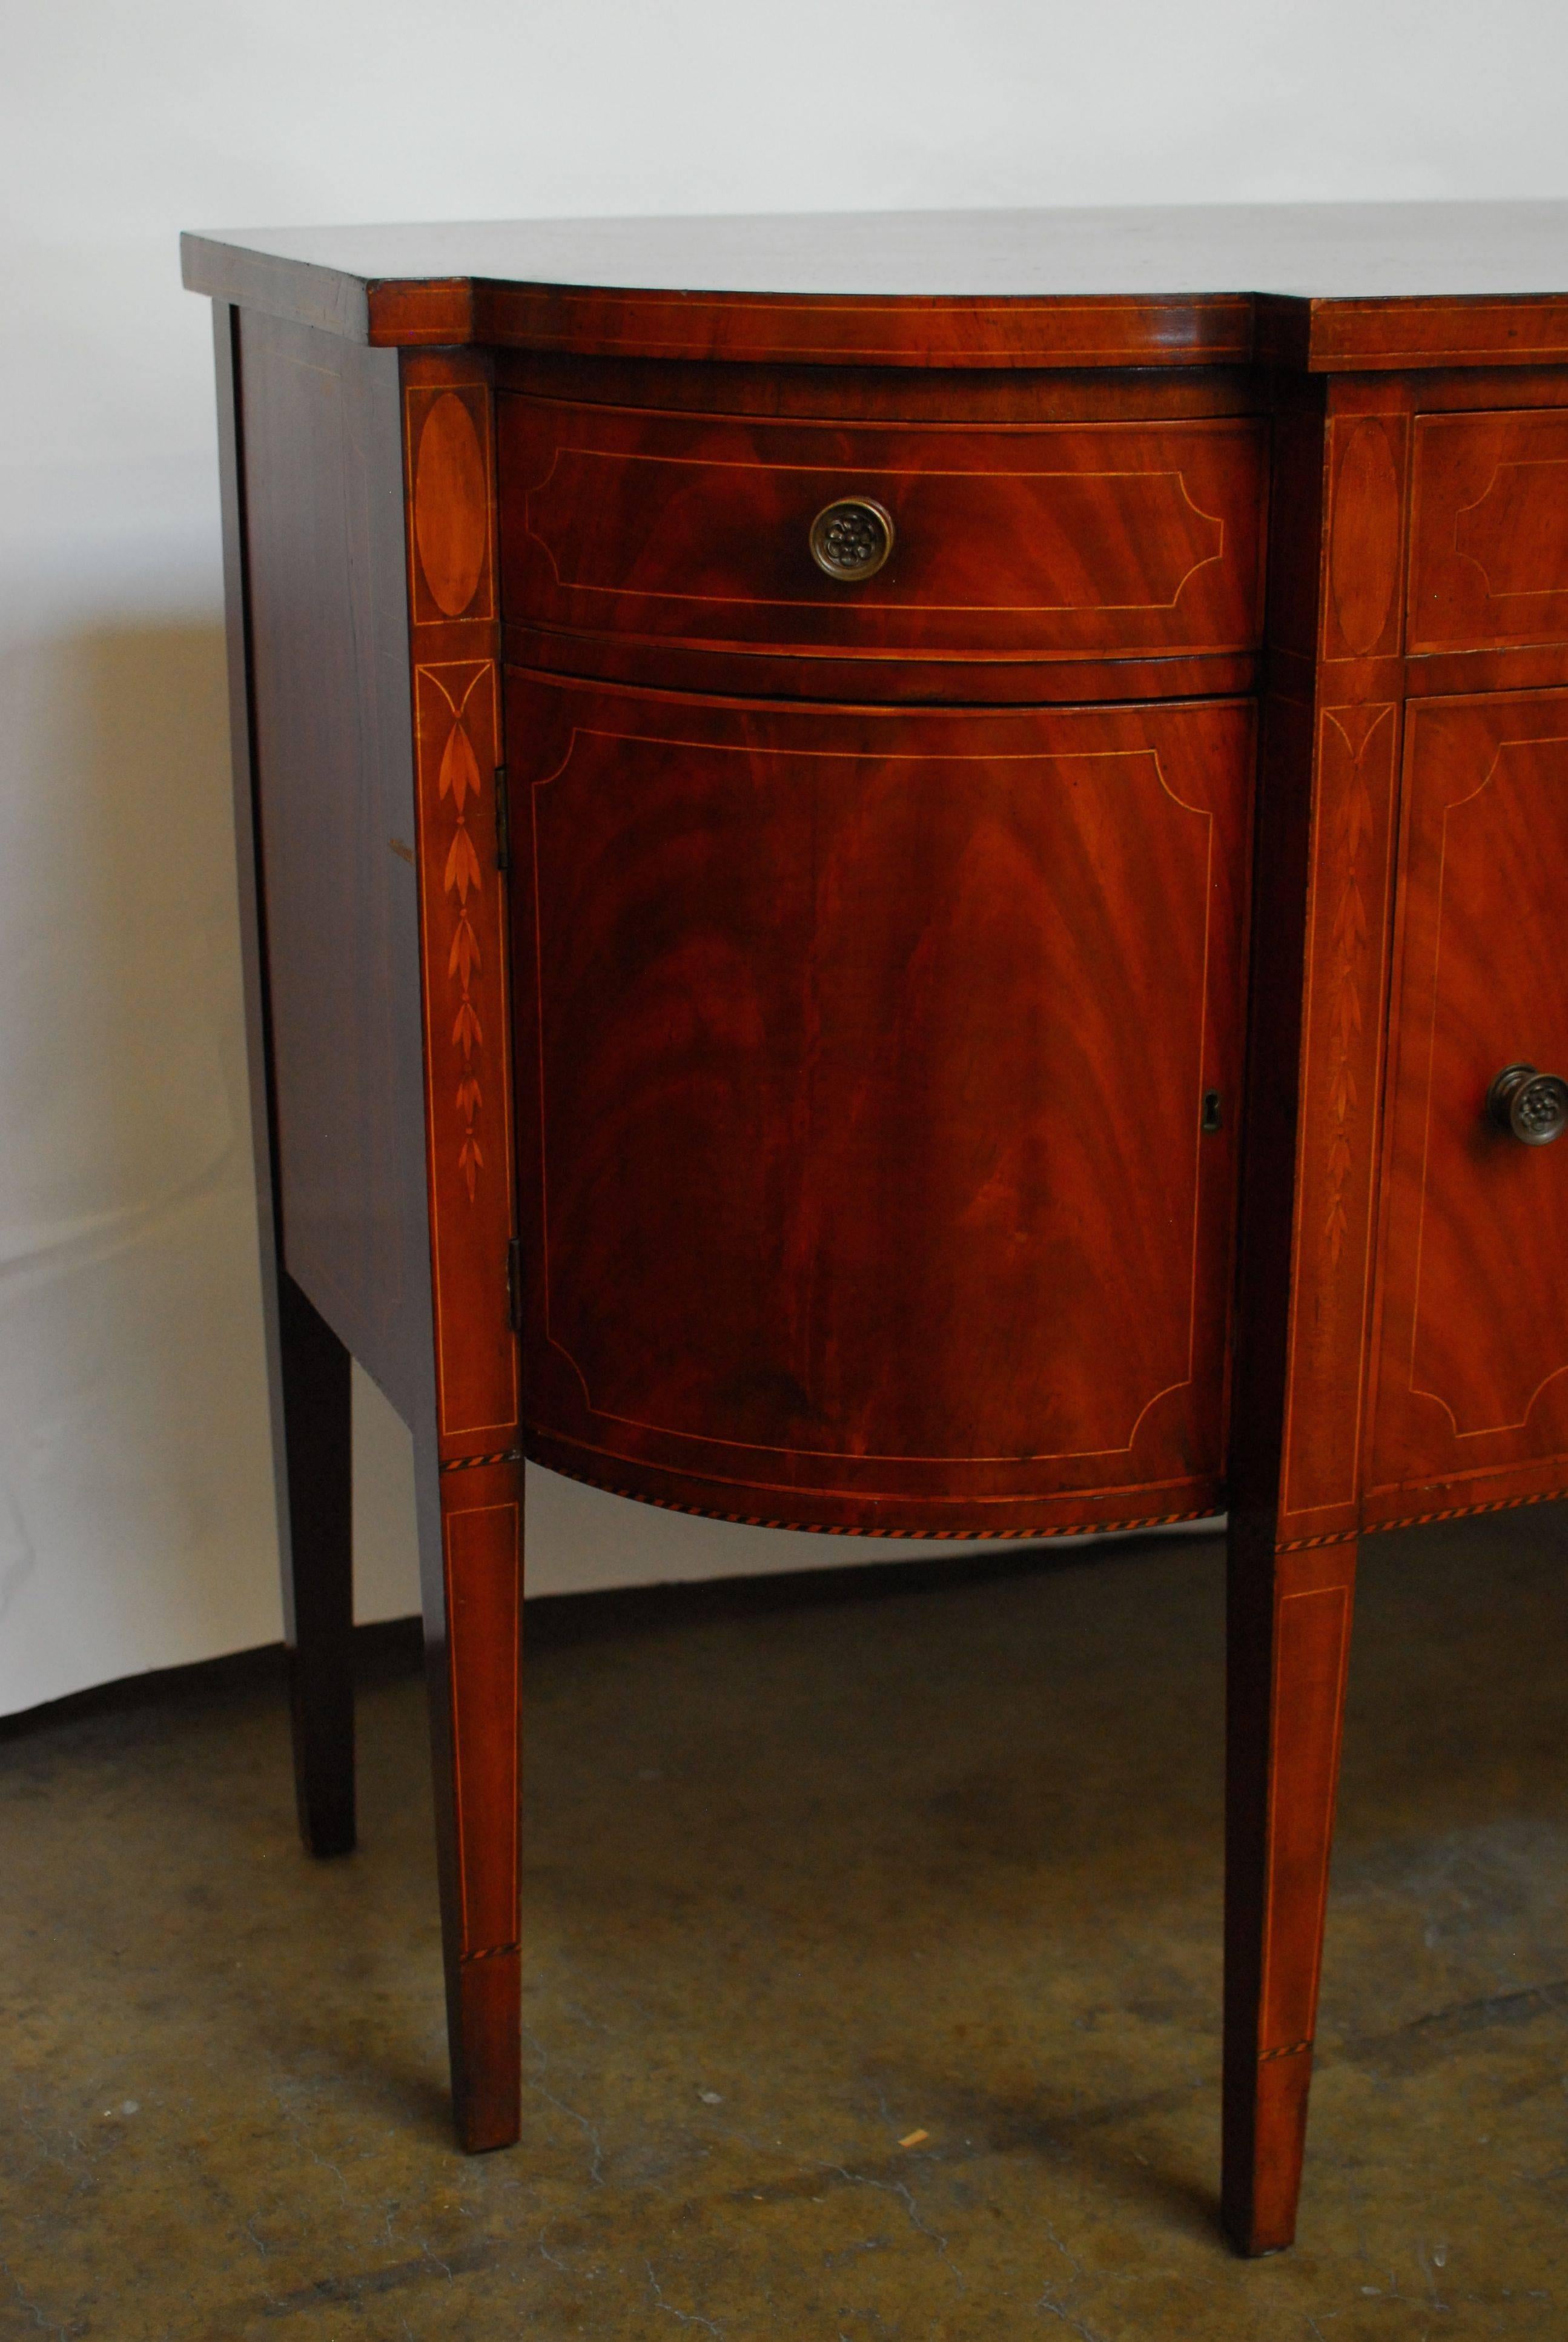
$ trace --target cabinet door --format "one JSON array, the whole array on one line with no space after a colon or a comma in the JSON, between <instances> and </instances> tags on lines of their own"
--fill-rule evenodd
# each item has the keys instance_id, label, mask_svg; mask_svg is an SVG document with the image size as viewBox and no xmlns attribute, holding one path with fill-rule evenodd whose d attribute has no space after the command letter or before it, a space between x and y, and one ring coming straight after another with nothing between
<instances>
[{"instance_id":1,"label":"cabinet door","mask_svg":"<svg viewBox=\"0 0 1568 2342\"><path fill-rule=\"evenodd\" d=\"M1213 1504L1220 1475L1253 729L1247 705L957 713L743 706L512 675L507 722L517 880L520 1150L530 1258L525 1403L535 1455L610 1484L736 1516L836 1526L974 1530L1181 1513Z\"/></svg>"},{"instance_id":2,"label":"cabinet door","mask_svg":"<svg viewBox=\"0 0 1568 2342\"><path fill-rule=\"evenodd\" d=\"M1373 1516L1395 1516L1447 1503L1499 1501L1568 1480L1568 1142L1526 1146L1493 1122L1485 1101L1494 1076L1518 1061L1568 1076L1568 958L1563 912L1568 900L1568 694L1414 703L1409 710L1399 879L1402 939L1394 998L1394 1070L1383 1209L1383 1276L1372 1465Z\"/></svg>"}]
</instances>

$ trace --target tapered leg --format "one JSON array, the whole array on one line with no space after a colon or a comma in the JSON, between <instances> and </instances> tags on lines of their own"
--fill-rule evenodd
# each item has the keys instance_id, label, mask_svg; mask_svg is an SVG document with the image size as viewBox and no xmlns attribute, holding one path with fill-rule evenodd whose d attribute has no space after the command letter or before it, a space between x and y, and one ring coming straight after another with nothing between
<instances>
[{"instance_id":1,"label":"tapered leg","mask_svg":"<svg viewBox=\"0 0 1568 2342\"><path fill-rule=\"evenodd\" d=\"M523 1466L511 1462L436 1469L433 1455L416 1465L454 2113L460 2144L469 2153L506 2146L518 2137L520 2118L520 1780Z\"/></svg>"},{"instance_id":2,"label":"tapered leg","mask_svg":"<svg viewBox=\"0 0 1568 2342\"><path fill-rule=\"evenodd\" d=\"M355 1844L351 1481L351 1390L349 1353L294 1280L280 1268L276 1278L275 1399L275 1443L277 1463L285 1638L289 1655L296 1795L302 1836L310 1852L324 1857L350 1852Z\"/></svg>"},{"instance_id":3,"label":"tapered leg","mask_svg":"<svg viewBox=\"0 0 1568 2342\"><path fill-rule=\"evenodd\" d=\"M1413 420L1407 391L1362 379L1279 376L1274 389L1265 673L1261 728L1228 1488L1232 1527L1223 2210L1232 2240L1245 2254L1279 2250L1293 2240L1306 2114L1364 1460L1390 961L1403 712L1396 674L1404 516L1391 484L1404 479ZM1374 646L1345 615L1362 598L1383 613Z\"/></svg>"},{"instance_id":4,"label":"tapered leg","mask_svg":"<svg viewBox=\"0 0 1568 2342\"><path fill-rule=\"evenodd\" d=\"M1230 1561L1223 2202L1226 2229L1239 2250L1252 2256L1279 2250L1293 2242L1302 2169L1349 1644L1356 1547L1353 1538L1309 1551L1281 1553L1243 1528L1233 1534Z\"/></svg>"}]
</instances>

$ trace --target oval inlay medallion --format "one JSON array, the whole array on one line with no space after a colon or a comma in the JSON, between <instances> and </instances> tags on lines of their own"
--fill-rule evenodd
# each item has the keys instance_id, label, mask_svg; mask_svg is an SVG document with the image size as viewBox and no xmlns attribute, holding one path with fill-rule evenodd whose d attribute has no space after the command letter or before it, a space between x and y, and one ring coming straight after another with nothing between
<instances>
[{"instance_id":1,"label":"oval inlay medallion","mask_svg":"<svg viewBox=\"0 0 1568 2342\"><path fill-rule=\"evenodd\" d=\"M1371 654L1381 641L1395 595L1399 561L1401 507L1400 481L1387 435L1378 417L1362 417L1351 427L1336 475L1330 553L1330 583L1334 610L1345 649L1355 657Z\"/></svg>"},{"instance_id":2,"label":"oval inlay medallion","mask_svg":"<svg viewBox=\"0 0 1568 2342\"><path fill-rule=\"evenodd\" d=\"M472 603L484 568L488 537L488 495L483 451L470 410L454 392L446 391L432 405L419 442L414 495L414 534L425 582L441 612L450 618L461 617Z\"/></svg>"}]
</instances>

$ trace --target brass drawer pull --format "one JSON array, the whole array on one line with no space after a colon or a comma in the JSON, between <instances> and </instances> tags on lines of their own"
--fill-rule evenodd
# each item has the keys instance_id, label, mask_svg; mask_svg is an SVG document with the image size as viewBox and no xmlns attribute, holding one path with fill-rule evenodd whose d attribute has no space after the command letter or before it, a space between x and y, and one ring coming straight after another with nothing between
<instances>
[{"instance_id":1,"label":"brass drawer pull","mask_svg":"<svg viewBox=\"0 0 1568 2342\"><path fill-rule=\"evenodd\" d=\"M810 527L810 550L819 568L836 581L854 583L869 578L883 567L893 551L895 531L892 515L878 501L862 495L836 500L818 513Z\"/></svg>"},{"instance_id":2,"label":"brass drawer pull","mask_svg":"<svg viewBox=\"0 0 1568 2342\"><path fill-rule=\"evenodd\" d=\"M1493 1122L1525 1145L1542 1146L1555 1140L1568 1126L1568 1084L1556 1076L1539 1073L1529 1064L1516 1064L1497 1074L1487 1095L1487 1109Z\"/></svg>"}]
</instances>

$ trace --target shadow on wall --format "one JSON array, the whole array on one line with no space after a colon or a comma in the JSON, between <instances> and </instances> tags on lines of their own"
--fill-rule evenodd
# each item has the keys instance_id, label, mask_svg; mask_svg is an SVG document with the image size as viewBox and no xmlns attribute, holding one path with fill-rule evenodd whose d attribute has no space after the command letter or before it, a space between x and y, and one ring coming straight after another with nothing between
<instances>
[{"instance_id":1,"label":"shadow on wall","mask_svg":"<svg viewBox=\"0 0 1568 2342\"><path fill-rule=\"evenodd\" d=\"M0 896L7 976L0 1053L0 1710L16 1709L100 1680L275 1638L278 1626L235 919L223 629L206 620L42 634L15 630L0 647Z\"/></svg>"}]
</instances>

